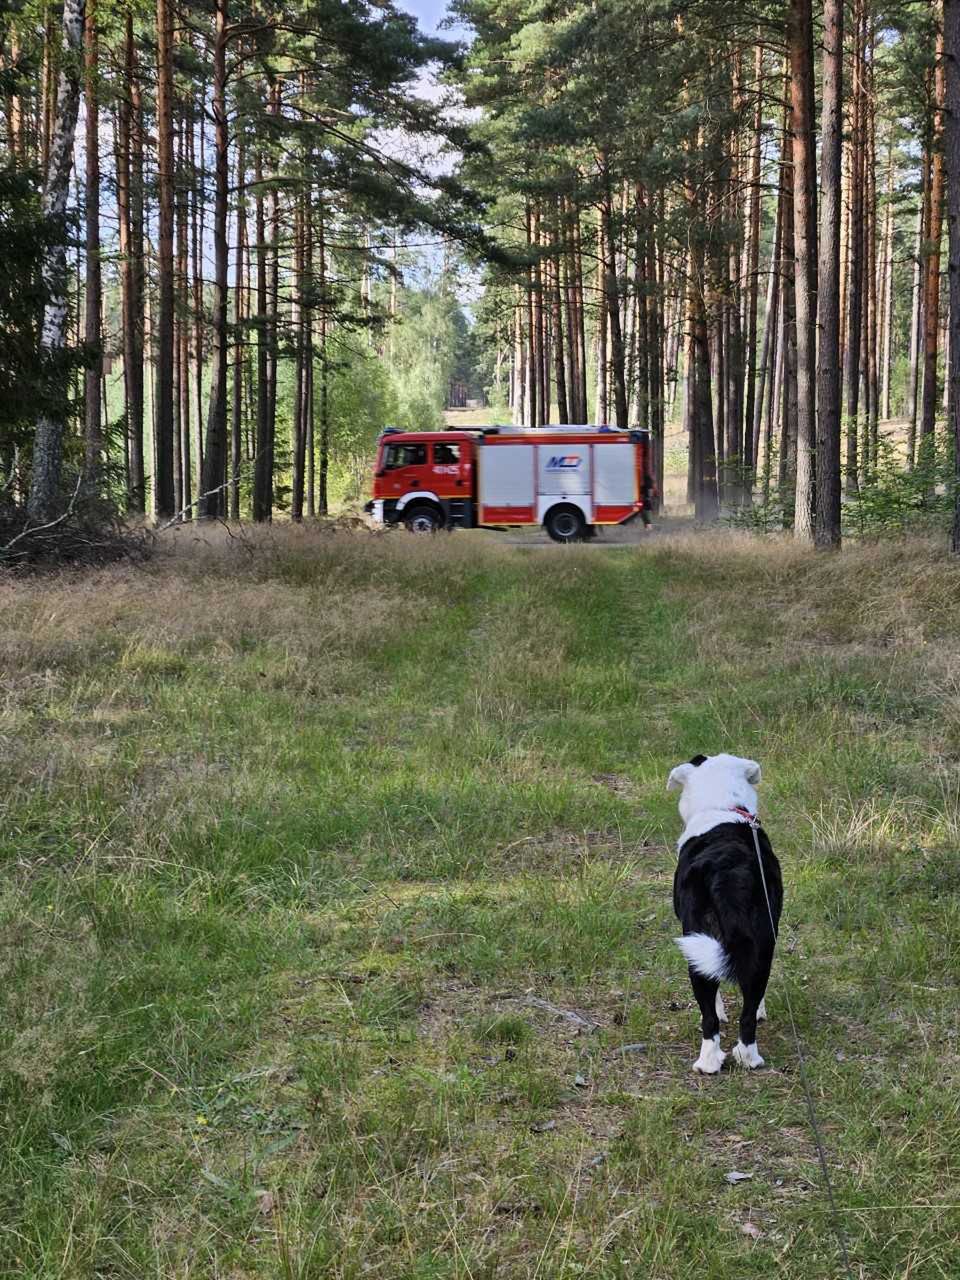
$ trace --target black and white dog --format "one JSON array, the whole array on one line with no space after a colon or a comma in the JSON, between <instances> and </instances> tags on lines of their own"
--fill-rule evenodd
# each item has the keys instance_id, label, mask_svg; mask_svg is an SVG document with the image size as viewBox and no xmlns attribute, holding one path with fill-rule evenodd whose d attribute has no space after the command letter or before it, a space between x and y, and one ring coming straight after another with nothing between
<instances>
[{"instance_id":1,"label":"black and white dog","mask_svg":"<svg viewBox=\"0 0 960 1280\"><path fill-rule=\"evenodd\" d=\"M679 855L674 882L674 908L685 935L676 940L688 963L690 980L702 1014L702 1047L693 1070L708 1074L718 1073L727 1055L720 1048L720 1020L727 1021L718 985L722 979L737 982L743 995L738 1042L732 1051L734 1060L748 1069L764 1065L756 1044L756 1021L765 1017L764 998L776 942L763 882L764 877L775 926L779 924L783 895L780 866L763 829L756 830L763 863L763 876L758 861L752 825L756 823L757 803L756 787L762 774L757 762L722 753L713 757L697 756L670 771L667 791L682 790L678 809L686 826L678 844Z\"/></svg>"}]
</instances>

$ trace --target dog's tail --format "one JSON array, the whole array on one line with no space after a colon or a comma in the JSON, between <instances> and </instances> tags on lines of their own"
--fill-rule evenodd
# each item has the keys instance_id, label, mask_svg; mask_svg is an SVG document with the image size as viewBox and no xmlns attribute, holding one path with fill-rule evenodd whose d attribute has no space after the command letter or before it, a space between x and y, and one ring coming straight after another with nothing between
<instances>
[{"instance_id":1,"label":"dog's tail","mask_svg":"<svg viewBox=\"0 0 960 1280\"><path fill-rule=\"evenodd\" d=\"M728 979L733 975L733 968L731 959L720 941L705 933L694 933L674 939L685 957L689 966L705 978L717 981Z\"/></svg>"}]
</instances>

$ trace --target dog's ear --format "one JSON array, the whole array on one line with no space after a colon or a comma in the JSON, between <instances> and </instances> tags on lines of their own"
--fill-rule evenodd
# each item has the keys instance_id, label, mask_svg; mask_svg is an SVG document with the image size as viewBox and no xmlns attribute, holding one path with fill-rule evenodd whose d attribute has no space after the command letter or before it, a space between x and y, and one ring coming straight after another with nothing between
<instances>
[{"instance_id":1,"label":"dog's ear","mask_svg":"<svg viewBox=\"0 0 960 1280\"><path fill-rule=\"evenodd\" d=\"M761 769L760 764L752 760L746 759L743 762L744 772L747 782L754 786L758 785L761 780Z\"/></svg>"},{"instance_id":2,"label":"dog's ear","mask_svg":"<svg viewBox=\"0 0 960 1280\"><path fill-rule=\"evenodd\" d=\"M693 770L694 766L687 761L675 767L670 773L667 782L667 792L680 791Z\"/></svg>"}]
</instances>

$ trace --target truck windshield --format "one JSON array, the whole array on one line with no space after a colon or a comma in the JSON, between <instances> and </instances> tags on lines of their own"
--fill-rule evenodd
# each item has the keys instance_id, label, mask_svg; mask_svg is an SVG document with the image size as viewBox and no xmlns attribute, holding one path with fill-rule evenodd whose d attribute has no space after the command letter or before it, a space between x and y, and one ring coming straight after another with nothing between
<instances>
[{"instance_id":1,"label":"truck windshield","mask_svg":"<svg viewBox=\"0 0 960 1280\"><path fill-rule=\"evenodd\" d=\"M424 465L426 461L426 444L395 444L387 447L384 452L383 467L387 470L416 465Z\"/></svg>"}]
</instances>

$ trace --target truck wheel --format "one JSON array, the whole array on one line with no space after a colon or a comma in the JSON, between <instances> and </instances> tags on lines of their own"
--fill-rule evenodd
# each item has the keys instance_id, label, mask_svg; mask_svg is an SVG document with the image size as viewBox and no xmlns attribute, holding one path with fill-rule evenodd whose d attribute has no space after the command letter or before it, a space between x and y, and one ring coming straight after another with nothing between
<instances>
[{"instance_id":1,"label":"truck wheel","mask_svg":"<svg viewBox=\"0 0 960 1280\"><path fill-rule=\"evenodd\" d=\"M434 533L444 525L441 515L435 508L424 505L417 505L404 512L403 521L407 530L417 534Z\"/></svg>"},{"instance_id":2,"label":"truck wheel","mask_svg":"<svg viewBox=\"0 0 960 1280\"><path fill-rule=\"evenodd\" d=\"M544 521L544 526L549 537L554 541L560 543L570 543L583 540L585 536L586 524L582 512L573 506L556 506L549 511Z\"/></svg>"}]
</instances>

